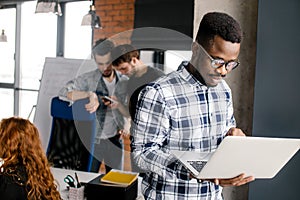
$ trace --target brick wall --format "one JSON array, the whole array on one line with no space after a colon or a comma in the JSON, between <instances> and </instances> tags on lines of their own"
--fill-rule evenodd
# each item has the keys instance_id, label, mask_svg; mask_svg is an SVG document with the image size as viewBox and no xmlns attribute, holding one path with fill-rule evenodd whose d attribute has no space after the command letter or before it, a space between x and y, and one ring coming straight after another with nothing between
<instances>
[{"instance_id":1,"label":"brick wall","mask_svg":"<svg viewBox=\"0 0 300 200\"><path fill-rule=\"evenodd\" d=\"M100 18L103 29L95 29L94 36L94 41L95 41L101 38L109 38L113 39L116 44L130 43L131 31L134 25L134 6L135 0L95 0L96 13Z\"/></svg>"}]
</instances>

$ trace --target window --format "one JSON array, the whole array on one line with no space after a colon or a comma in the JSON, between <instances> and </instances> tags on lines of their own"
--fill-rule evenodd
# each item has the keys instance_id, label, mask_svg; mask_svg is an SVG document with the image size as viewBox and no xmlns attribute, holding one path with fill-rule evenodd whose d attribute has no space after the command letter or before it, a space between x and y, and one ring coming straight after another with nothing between
<instances>
[{"instance_id":1,"label":"window","mask_svg":"<svg viewBox=\"0 0 300 200\"><path fill-rule=\"evenodd\" d=\"M69 58L73 58L84 59L89 58L91 52L92 44L92 30L91 26L81 26L82 17L87 14L89 10L90 2L88 1L83 2L75 2L66 4L65 20L65 46L64 57Z\"/></svg>"},{"instance_id":2,"label":"window","mask_svg":"<svg viewBox=\"0 0 300 200\"><path fill-rule=\"evenodd\" d=\"M15 48L16 16L16 6L11 6L9 7L5 7L0 10L0 31L4 30L7 37L8 42L0 42L0 67L1 65L0 74L0 119L4 117L11 116L13 115L14 103L14 78L15 62L14 60Z\"/></svg>"},{"instance_id":3,"label":"window","mask_svg":"<svg viewBox=\"0 0 300 200\"><path fill-rule=\"evenodd\" d=\"M92 33L91 27L81 26L82 17L88 12L90 3L89 1L80 1L63 3L65 7L63 15L65 21L63 29L65 30L64 40L58 38L57 29L59 21L57 15L50 13L35 13L36 1L30 1L22 3L13 3L6 8L0 9L0 29L4 29L8 38L8 42L0 42L0 66L4 67L0 71L0 118L9 117L13 115L31 119L32 121L34 114L34 108L36 104L38 96L38 92L42 75L44 63L46 57L55 57L57 54L58 41L62 42L65 50L64 55L69 58L82 59L87 58L90 54L91 49Z\"/></svg>"}]
</instances>

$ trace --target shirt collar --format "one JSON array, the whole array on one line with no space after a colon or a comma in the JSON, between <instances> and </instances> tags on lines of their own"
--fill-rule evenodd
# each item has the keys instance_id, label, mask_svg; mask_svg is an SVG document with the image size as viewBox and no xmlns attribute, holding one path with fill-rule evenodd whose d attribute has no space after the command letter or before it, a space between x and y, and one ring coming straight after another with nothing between
<instances>
[{"instance_id":1,"label":"shirt collar","mask_svg":"<svg viewBox=\"0 0 300 200\"><path fill-rule=\"evenodd\" d=\"M183 61L178 68L177 72L178 71L180 71L183 73L180 73L182 78L186 80L192 84L198 86L200 85L202 88L202 86L207 87L203 78L199 72L198 71L198 70L193 67L188 61Z\"/></svg>"}]
</instances>

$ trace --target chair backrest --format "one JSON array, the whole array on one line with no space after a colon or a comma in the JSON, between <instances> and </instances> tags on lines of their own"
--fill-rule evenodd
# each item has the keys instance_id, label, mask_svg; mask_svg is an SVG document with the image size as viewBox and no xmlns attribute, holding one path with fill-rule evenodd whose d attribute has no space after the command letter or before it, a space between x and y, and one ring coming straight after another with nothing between
<instances>
[{"instance_id":1,"label":"chair backrest","mask_svg":"<svg viewBox=\"0 0 300 200\"><path fill-rule=\"evenodd\" d=\"M55 167L78 170L85 171L90 171L93 152L93 140L95 136L96 130L96 118L95 113L90 113L85 109L84 105L90 100L84 99L76 101L72 106L69 106L69 102L63 101L58 98L59 97L54 97L51 102L51 107L52 125L50 137L47 149L47 156L49 161Z\"/></svg>"}]
</instances>

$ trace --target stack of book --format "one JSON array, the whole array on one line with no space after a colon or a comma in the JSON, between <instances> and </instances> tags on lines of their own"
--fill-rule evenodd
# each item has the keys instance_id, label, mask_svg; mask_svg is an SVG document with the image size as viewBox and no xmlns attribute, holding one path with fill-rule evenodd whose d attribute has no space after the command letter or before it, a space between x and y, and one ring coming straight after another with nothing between
<instances>
[{"instance_id":1,"label":"stack of book","mask_svg":"<svg viewBox=\"0 0 300 200\"><path fill-rule=\"evenodd\" d=\"M87 183L85 192L86 194L87 200L96 200L109 197L110 199L127 200L136 200L137 195L138 191L138 173L113 169L106 174L102 174L94 179Z\"/></svg>"},{"instance_id":2,"label":"stack of book","mask_svg":"<svg viewBox=\"0 0 300 200\"><path fill-rule=\"evenodd\" d=\"M105 183L114 185L127 187L128 186L132 184L138 177L138 173L125 171L114 169L112 169L106 174L102 177L101 178L101 184L105 184Z\"/></svg>"}]
</instances>

